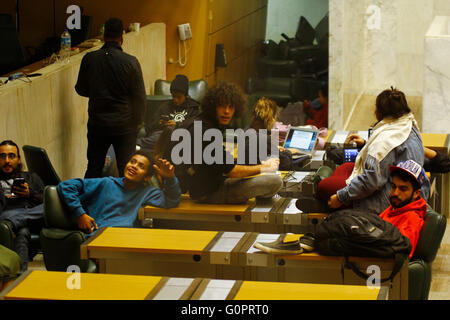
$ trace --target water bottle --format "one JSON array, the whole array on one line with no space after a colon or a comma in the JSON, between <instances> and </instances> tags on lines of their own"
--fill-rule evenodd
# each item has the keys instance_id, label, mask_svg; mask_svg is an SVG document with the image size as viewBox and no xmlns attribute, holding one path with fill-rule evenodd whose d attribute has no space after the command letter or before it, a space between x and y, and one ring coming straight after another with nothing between
<instances>
[{"instance_id":1,"label":"water bottle","mask_svg":"<svg viewBox=\"0 0 450 320\"><path fill-rule=\"evenodd\" d=\"M65 29L61 36L61 47L60 52L61 62L64 63L68 63L70 62L71 44L71 36L67 29Z\"/></svg>"}]
</instances>

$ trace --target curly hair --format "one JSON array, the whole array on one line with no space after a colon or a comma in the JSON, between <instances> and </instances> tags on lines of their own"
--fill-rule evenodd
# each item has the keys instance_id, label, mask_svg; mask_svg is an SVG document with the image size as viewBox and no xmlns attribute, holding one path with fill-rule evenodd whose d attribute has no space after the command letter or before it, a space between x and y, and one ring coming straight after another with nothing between
<instances>
[{"instance_id":1,"label":"curly hair","mask_svg":"<svg viewBox=\"0 0 450 320\"><path fill-rule=\"evenodd\" d=\"M264 129L271 130L277 119L279 114L280 109L275 101L269 99L262 96L256 103L252 112L251 117L251 127L255 129Z\"/></svg>"},{"instance_id":2,"label":"curly hair","mask_svg":"<svg viewBox=\"0 0 450 320\"><path fill-rule=\"evenodd\" d=\"M397 119L406 114L410 113L412 111L409 107L404 93L392 87L389 89L385 90L378 95L376 99L376 111L381 120L387 117L392 117Z\"/></svg>"},{"instance_id":3,"label":"curly hair","mask_svg":"<svg viewBox=\"0 0 450 320\"><path fill-rule=\"evenodd\" d=\"M224 106L229 105L233 106L235 109L234 117L239 118L243 115L247 104L247 99L244 93L240 87L233 83L224 82L220 82L210 88L206 93L201 103L202 111L208 118L216 120L216 108L220 106Z\"/></svg>"}]
</instances>

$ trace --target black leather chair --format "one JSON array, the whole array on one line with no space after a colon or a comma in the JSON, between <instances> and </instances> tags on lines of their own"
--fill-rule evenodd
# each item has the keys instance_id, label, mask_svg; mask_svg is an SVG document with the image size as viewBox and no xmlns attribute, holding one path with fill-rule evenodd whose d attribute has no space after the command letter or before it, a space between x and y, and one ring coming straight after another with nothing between
<instances>
[{"instance_id":1,"label":"black leather chair","mask_svg":"<svg viewBox=\"0 0 450 320\"><path fill-rule=\"evenodd\" d=\"M0 51L0 75L8 73L24 66L27 64L27 60L14 23L11 15L7 14L0 14L0 38L2 42L2 48Z\"/></svg>"},{"instance_id":2,"label":"black leather chair","mask_svg":"<svg viewBox=\"0 0 450 320\"><path fill-rule=\"evenodd\" d=\"M190 97L200 103L206 93L208 85L207 81L203 79L198 79L200 80L189 81L189 85L188 94ZM154 88L154 95L160 95L171 96L170 89L171 81L159 79L155 81Z\"/></svg>"},{"instance_id":3,"label":"black leather chair","mask_svg":"<svg viewBox=\"0 0 450 320\"><path fill-rule=\"evenodd\" d=\"M425 219L414 254L409 263L408 270L408 277L409 281L408 294L409 300L428 300L432 277L432 264L436 256L446 229L446 225L447 221L445 216L435 212L431 207L428 207L427 213Z\"/></svg>"},{"instance_id":4,"label":"black leather chair","mask_svg":"<svg viewBox=\"0 0 450 320\"><path fill-rule=\"evenodd\" d=\"M78 229L76 216L70 214L65 206L61 201L55 186L47 186L44 191L44 216L45 226L40 233L41 245L43 252L45 266L48 271L66 271L70 265L75 265L79 266L82 272L97 272L97 267L93 260L82 260L80 257L80 246L86 239L85 234Z\"/></svg>"},{"instance_id":5,"label":"black leather chair","mask_svg":"<svg viewBox=\"0 0 450 320\"><path fill-rule=\"evenodd\" d=\"M269 77L264 78L249 78L247 82L246 91L250 96L253 96L249 100L249 107L250 105L250 100L255 100L252 98L260 99L258 98L265 97L273 100L281 107L286 106L289 102L293 101L293 92L295 83L293 78Z\"/></svg>"},{"instance_id":6,"label":"black leather chair","mask_svg":"<svg viewBox=\"0 0 450 320\"><path fill-rule=\"evenodd\" d=\"M35 146L25 145L22 147L24 154L28 170L37 174L41 179L45 185L57 185L61 180L55 170L49 158L45 149Z\"/></svg>"},{"instance_id":7,"label":"black leather chair","mask_svg":"<svg viewBox=\"0 0 450 320\"><path fill-rule=\"evenodd\" d=\"M328 50L329 24L328 14L326 14L314 29L305 18L301 17L295 38L289 38L284 34L281 35L287 40L282 40L276 47L273 41L267 41L264 47L266 56L258 60L258 76L263 77L271 76L286 77L304 77L317 79L322 76L327 76L328 68ZM315 38L316 44L313 43Z\"/></svg>"},{"instance_id":8,"label":"black leather chair","mask_svg":"<svg viewBox=\"0 0 450 320\"><path fill-rule=\"evenodd\" d=\"M50 185L56 185L61 181L54 169L45 150L42 148L26 145L22 147L28 169L28 171L36 173L42 180L45 186ZM38 221L30 221L31 234L29 255L30 261L41 250L40 243L40 237L39 235L42 223L41 219ZM15 234L11 222L4 220L0 221L0 243L10 249L14 250L14 242Z\"/></svg>"}]
</instances>

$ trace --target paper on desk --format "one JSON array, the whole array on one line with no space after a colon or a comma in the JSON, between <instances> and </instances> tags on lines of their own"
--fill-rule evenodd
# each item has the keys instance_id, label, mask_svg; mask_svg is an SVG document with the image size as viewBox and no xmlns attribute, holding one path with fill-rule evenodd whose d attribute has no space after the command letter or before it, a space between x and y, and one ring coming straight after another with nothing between
<instances>
[{"instance_id":1,"label":"paper on desk","mask_svg":"<svg viewBox=\"0 0 450 320\"><path fill-rule=\"evenodd\" d=\"M191 278L171 278L167 281L166 286L189 286L192 282L195 279Z\"/></svg>"},{"instance_id":2,"label":"paper on desk","mask_svg":"<svg viewBox=\"0 0 450 320\"><path fill-rule=\"evenodd\" d=\"M310 175L310 172L306 172L296 171L295 173L294 171L293 177L292 175L293 179L293 180L290 181L294 182L301 182L309 173Z\"/></svg>"},{"instance_id":3,"label":"paper on desk","mask_svg":"<svg viewBox=\"0 0 450 320\"><path fill-rule=\"evenodd\" d=\"M292 199L287 208L285 209L284 214L298 214L303 212L296 207L296 203L297 199Z\"/></svg>"},{"instance_id":4,"label":"paper on desk","mask_svg":"<svg viewBox=\"0 0 450 320\"><path fill-rule=\"evenodd\" d=\"M348 135L348 131L337 131L334 136L331 142L332 143L337 143L344 144L346 139Z\"/></svg>"},{"instance_id":5,"label":"paper on desk","mask_svg":"<svg viewBox=\"0 0 450 320\"><path fill-rule=\"evenodd\" d=\"M182 296L186 289L190 286L194 279L190 278L170 278L165 285L157 294L154 298L154 300L178 300Z\"/></svg>"},{"instance_id":6,"label":"paper on desk","mask_svg":"<svg viewBox=\"0 0 450 320\"><path fill-rule=\"evenodd\" d=\"M317 150L312 157L312 160L319 160L317 161L323 160L325 152L327 151L324 150Z\"/></svg>"},{"instance_id":7,"label":"paper on desk","mask_svg":"<svg viewBox=\"0 0 450 320\"><path fill-rule=\"evenodd\" d=\"M225 300L235 283L235 280L210 280L205 290L200 298L200 300Z\"/></svg>"},{"instance_id":8,"label":"paper on desk","mask_svg":"<svg viewBox=\"0 0 450 320\"><path fill-rule=\"evenodd\" d=\"M211 249L212 252L230 252L234 249L237 244L245 234L246 233L242 233L234 232L236 233L229 232L225 232Z\"/></svg>"},{"instance_id":9,"label":"paper on desk","mask_svg":"<svg viewBox=\"0 0 450 320\"><path fill-rule=\"evenodd\" d=\"M272 209L269 207L255 207L250 211L253 212L261 212L266 213L270 211Z\"/></svg>"}]
</instances>

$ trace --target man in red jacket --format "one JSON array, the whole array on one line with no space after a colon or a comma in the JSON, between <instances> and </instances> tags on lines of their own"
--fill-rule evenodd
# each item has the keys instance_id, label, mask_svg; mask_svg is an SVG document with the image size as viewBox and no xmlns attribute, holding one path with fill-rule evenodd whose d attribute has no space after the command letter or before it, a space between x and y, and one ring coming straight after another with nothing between
<instances>
[{"instance_id":1,"label":"man in red jacket","mask_svg":"<svg viewBox=\"0 0 450 320\"><path fill-rule=\"evenodd\" d=\"M392 181L390 193L390 201L391 205L379 215L382 219L391 223L397 227L403 235L409 238L412 248L409 258L413 256L419 237L420 231L423 225L427 209L427 203L421 196L421 187L425 177L425 173L422 167L411 159L406 161L401 162L396 166L390 166Z\"/></svg>"}]
</instances>

